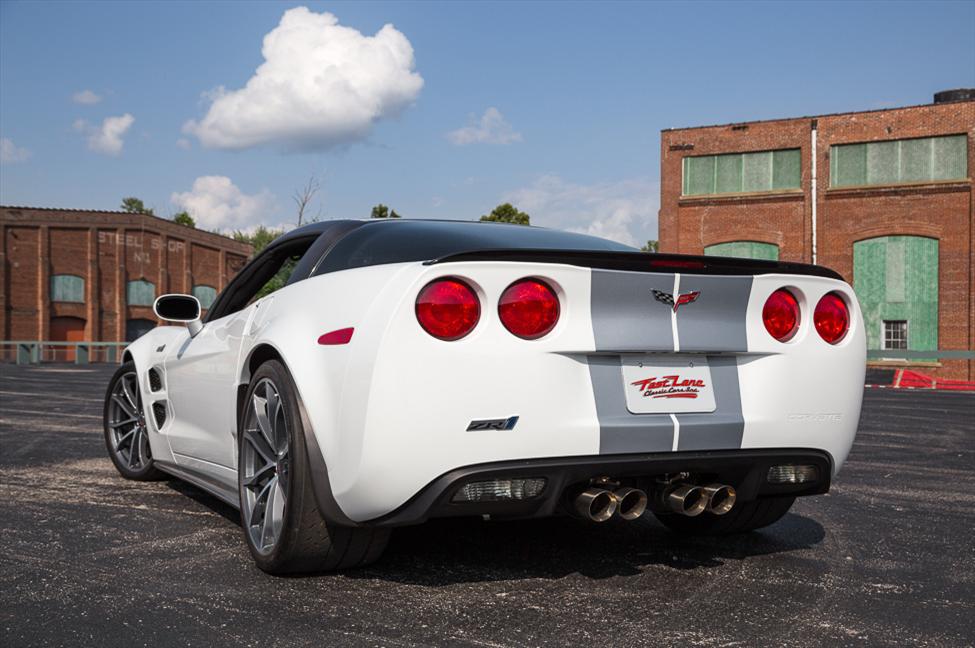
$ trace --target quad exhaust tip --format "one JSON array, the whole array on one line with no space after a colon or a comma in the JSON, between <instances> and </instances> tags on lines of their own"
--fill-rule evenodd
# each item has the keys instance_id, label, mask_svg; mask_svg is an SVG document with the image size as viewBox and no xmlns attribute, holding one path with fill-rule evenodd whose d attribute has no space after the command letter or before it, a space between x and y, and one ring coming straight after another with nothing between
<instances>
[{"instance_id":1,"label":"quad exhaust tip","mask_svg":"<svg viewBox=\"0 0 975 648\"><path fill-rule=\"evenodd\" d=\"M692 517L699 515L706 511L716 515L723 515L731 511L736 501L737 495L735 490L731 485L717 484L711 484L704 486L686 484L675 487L667 492L664 499L667 506L673 512Z\"/></svg>"},{"instance_id":2,"label":"quad exhaust tip","mask_svg":"<svg viewBox=\"0 0 975 648\"><path fill-rule=\"evenodd\" d=\"M575 501L575 510L583 517L595 522L603 522L608 520L615 514L618 504L616 496L613 492L599 488L591 488L578 495Z\"/></svg>"},{"instance_id":3,"label":"quad exhaust tip","mask_svg":"<svg viewBox=\"0 0 975 648\"><path fill-rule=\"evenodd\" d=\"M640 517L645 512L648 502L647 494L643 491L635 488L624 487L616 490L613 494L617 500L617 508L618 514L623 520L631 521Z\"/></svg>"}]
</instances>

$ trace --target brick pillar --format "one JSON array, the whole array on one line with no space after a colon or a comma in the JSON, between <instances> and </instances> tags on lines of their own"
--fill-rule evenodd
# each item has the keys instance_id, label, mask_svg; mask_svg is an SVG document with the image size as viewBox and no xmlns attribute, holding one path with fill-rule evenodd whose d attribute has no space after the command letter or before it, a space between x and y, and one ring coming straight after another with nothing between
<instances>
[{"instance_id":1,"label":"brick pillar","mask_svg":"<svg viewBox=\"0 0 975 648\"><path fill-rule=\"evenodd\" d=\"M86 283L86 301L88 308L88 340L97 341L102 340L102 333L99 294L100 296L100 285L98 267L98 245L96 228L92 227L88 229L88 240L87 251L88 257Z\"/></svg>"},{"instance_id":2,"label":"brick pillar","mask_svg":"<svg viewBox=\"0 0 975 648\"><path fill-rule=\"evenodd\" d=\"M124 341L125 337L125 318L126 304L125 300L126 285L125 281L126 275L126 252L125 231L123 227L116 230L116 256L118 263L118 267L115 280L116 284L116 341Z\"/></svg>"},{"instance_id":3,"label":"brick pillar","mask_svg":"<svg viewBox=\"0 0 975 648\"><path fill-rule=\"evenodd\" d=\"M37 333L37 340L49 340L50 312L50 262L49 227L43 224L40 228L38 251L39 266L37 293L38 320Z\"/></svg>"},{"instance_id":4,"label":"brick pillar","mask_svg":"<svg viewBox=\"0 0 975 648\"><path fill-rule=\"evenodd\" d=\"M9 305L7 301L7 281L6 236L8 228L0 224L0 286L5 287L0 292L0 339L8 340L11 338L8 321L8 313Z\"/></svg>"}]
</instances>

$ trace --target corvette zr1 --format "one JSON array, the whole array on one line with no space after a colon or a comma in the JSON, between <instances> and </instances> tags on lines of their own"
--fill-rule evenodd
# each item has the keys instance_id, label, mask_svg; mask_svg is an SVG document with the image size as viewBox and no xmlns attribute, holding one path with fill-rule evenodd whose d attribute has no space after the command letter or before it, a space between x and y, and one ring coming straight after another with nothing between
<instances>
[{"instance_id":1,"label":"corvette zr1","mask_svg":"<svg viewBox=\"0 0 975 648\"><path fill-rule=\"evenodd\" d=\"M852 289L833 270L785 262L645 253L604 239L532 227L476 222L403 220L399 221L329 221L303 226L276 239L237 273L201 318L201 304L190 295L162 295L154 305L157 316L176 325L158 327L129 345L105 395L104 430L108 453L122 476L142 481L175 475L240 509L245 541L259 568L271 573L329 570L365 565L379 558L392 528L442 516L470 515L514 519L566 514L593 521L638 519L648 510L675 533L737 534L772 524L787 512L796 497L827 492L852 445L860 413L865 362L863 321Z\"/></svg>"}]
</instances>

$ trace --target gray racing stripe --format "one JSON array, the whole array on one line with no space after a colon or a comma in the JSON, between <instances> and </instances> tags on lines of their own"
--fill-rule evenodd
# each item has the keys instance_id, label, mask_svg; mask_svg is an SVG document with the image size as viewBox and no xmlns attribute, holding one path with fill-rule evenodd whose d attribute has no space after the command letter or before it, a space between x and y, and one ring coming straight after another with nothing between
<instances>
[{"instance_id":1,"label":"gray racing stripe","mask_svg":"<svg viewBox=\"0 0 975 648\"><path fill-rule=\"evenodd\" d=\"M616 355L588 356L588 361L600 430L599 454L670 451L673 447L674 424L669 414L631 414L626 407L620 357Z\"/></svg>"},{"instance_id":2,"label":"gray racing stripe","mask_svg":"<svg viewBox=\"0 0 975 648\"><path fill-rule=\"evenodd\" d=\"M673 292L674 275L669 274L643 273L593 269L591 275L591 312L596 351L636 351L641 352L674 351L670 307L655 300L652 291L657 290L668 294Z\"/></svg>"},{"instance_id":3,"label":"gray racing stripe","mask_svg":"<svg viewBox=\"0 0 975 648\"><path fill-rule=\"evenodd\" d=\"M716 410L712 413L676 414L679 424L678 450L700 450L741 448L744 425L736 356L707 356L715 398Z\"/></svg>"},{"instance_id":4,"label":"gray racing stripe","mask_svg":"<svg viewBox=\"0 0 975 648\"><path fill-rule=\"evenodd\" d=\"M680 306L677 312L677 335L681 352L740 352L747 351L746 324L746 313L753 279L749 276L706 276L681 273L678 291L682 294L698 291L700 295L694 302Z\"/></svg>"}]
</instances>

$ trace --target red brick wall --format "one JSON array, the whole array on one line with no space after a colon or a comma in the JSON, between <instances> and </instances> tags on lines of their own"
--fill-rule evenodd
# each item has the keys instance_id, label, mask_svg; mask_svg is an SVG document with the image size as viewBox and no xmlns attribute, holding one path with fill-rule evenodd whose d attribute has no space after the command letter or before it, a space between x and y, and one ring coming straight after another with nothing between
<instances>
[{"instance_id":1,"label":"red brick wall","mask_svg":"<svg viewBox=\"0 0 975 648\"><path fill-rule=\"evenodd\" d=\"M78 317L86 321L86 338L97 341L119 341L124 339L126 320L135 318L156 319L150 307L125 305L126 281L144 279L155 283L157 296L166 292L189 292L194 284L190 277L191 249L200 250L201 260L195 265L195 282L211 285L221 290L243 264L239 263L231 273L222 257L246 260L252 252L250 246L212 233L185 228L167 220L144 215L107 212L0 207L0 282L3 286L0 304L0 340L48 340L50 318L60 316ZM85 303L51 303L49 292L51 274L73 274L85 279Z\"/></svg>"},{"instance_id":2,"label":"red brick wall","mask_svg":"<svg viewBox=\"0 0 975 648\"><path fill-rule=\"evenodd\" d=\"M666 252L701 254L707 245L736 240L752 240L779 244L781 260L812 262L811 126L817 120L817 263L835 268L851 283L853 242L874 236L919 235L939 238L939 348L970 350L975 348L975 227L972 176L975 172L975 101L888 110L663 131L661 139L661 177L660 250ZM968 179L964 181L874 187L831 189L829 185L829 148L835 144L954 134L968 134ZM800 147L802 164L801 191L719 196L681 197L683 156L770 150ZM937 376L975 380L975 362L946 360L941 367L924 367L922 371Z\"/></svg>"}]
</instances>

